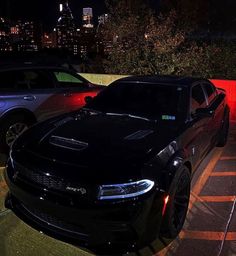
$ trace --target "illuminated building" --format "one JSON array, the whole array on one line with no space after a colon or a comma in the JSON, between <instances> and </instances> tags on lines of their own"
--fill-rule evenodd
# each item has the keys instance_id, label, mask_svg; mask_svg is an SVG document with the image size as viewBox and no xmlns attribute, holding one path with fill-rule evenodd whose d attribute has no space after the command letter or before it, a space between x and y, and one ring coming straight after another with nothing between
<instances>
[{"instance_id":1,"label":"illuminated building","mask_svg":"<svg viewBox=\"0 0 236 256\"><path fill-rule=\"evenodd\" d=\"M92 28L94 27L93 22L93 12L92 8L86 7L88 8L83 8L83 18L82 16L83 23L83 27L86 28Z\"/></svg>"},{"instance_id":2,"label":"illuminated building","mask_svg":"<svg viewBox=\"0 0 236 256\"><path fill-rule=\"evenodd\" d=\"M16 43L17 45L17 50L20 51L38 51L40 47L40 42L41 40L39 39L40 35L40 31L39 27L33 22L31 21L21 22L23 21L18 21L18 23L16 26L19 30L17 36L18 34L18 39Z\"/></svg>"},{"instance_id":3,"label":"illuminated building","mask_svg":"<svg viewBox=\"0 0 236 256\"><path fill-rule=\"evenodd\" d=\"M73 16L68 4L68 0L62 0L59 6L60 16L58 20L56 28L57 40L57 44L58 48L63 48L76 55L75 46L76 48L75 36L76 28Z\"/></svg>"},{"instance_id":4,"label":"illuminated building","mask_svg":"<svg viewBox=\"0 0 236 256\"><path fill-rule=\"evenodd\" d=\"M98 26L102 24L104 24L108 21L109 15L107 14L103 14L100 16L98 16Z\"/></svg>"},{"instance_id":5,"label":"illuminated building","mask_svg":"<svg viewBox=\"0 0 236 256\"><path fill-rule=\"evenodd\" d=\"M96 36L97 40L96 42L97 48L97 52L103 53L106 54L110 52L111 52L113 45L113 36L106 36L106 38L104 38L103 33L103 28L105 24L105 23L109 22L109 14L103 14L100 16L98 16L98 25L96 31Z\"/></svg>"},{"instance_id":6,"label":"illuminated building","mask_svg":"<svg viewBox=\"0 0 236 256\"><path fill-rule=\"evenodd\" d=\"M57 46L57 40L56 31L54 31L50 33L44 33L42 37L42 48L56 48Z\"/></svg>"},{"instance_id":7,"label":"illuminated building","mask_svg":"<svg viewBox=\"0 0 236 256\"><path fill-rule=\"evenodd\" d=\"M0 17L0 51L8 51L12 50L10 42L10 28L8 24L5 20L4 18Z\"/></svg>"}]
</instances>

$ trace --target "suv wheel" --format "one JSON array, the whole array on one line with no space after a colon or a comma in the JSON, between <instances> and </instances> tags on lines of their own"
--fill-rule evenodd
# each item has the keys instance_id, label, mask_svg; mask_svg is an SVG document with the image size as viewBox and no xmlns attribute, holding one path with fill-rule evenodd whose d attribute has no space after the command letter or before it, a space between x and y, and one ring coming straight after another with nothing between
<instances>
[{"instance_id":1,"label":"suv wheel","mask_svg":"<svg viewBox=\"0 0 236 256\"><path fill-rule=\"evenodd\" d=\"M183 226L186 216L188 208L189 201L190 195L190 190L191 180L190 173L187 167L183 166L175 178L171 185L169 192L169 201L166 208L165 215L164 213L161 229L161 236L172 239L176 237L181 230Z\"/></svg>"},{"instance_id":2,"label":"suv wheel","mask_svg":"<svg viewBox=\"0 0 236 256\"><path fill-rule=\"evenodd\" d=\"M16 115L12 115L6 118L1 126L0 138L0 142L1 152L4 153L8 153L11 146L18 136L24 132L32 124L24 115L18 114L14 114Z\"/></svg>"}]
</instances>

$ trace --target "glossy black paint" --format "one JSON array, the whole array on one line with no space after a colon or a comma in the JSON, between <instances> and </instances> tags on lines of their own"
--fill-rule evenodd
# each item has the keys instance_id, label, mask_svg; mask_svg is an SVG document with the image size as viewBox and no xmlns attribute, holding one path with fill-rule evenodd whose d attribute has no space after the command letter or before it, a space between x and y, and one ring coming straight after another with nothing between
<instances>
[{"instance_id":1,"label":"glossy black paint","mask_svg":"<svg viewBox=\"0 0 236 256\"><path fill-rule=\"evenodd\" d=\"M78 111L63 115L38 124L27 131L14 143L8 163L6 174L6 179L10 192L6 201L6 206L10 208L22 219L39 230L65 241L97 250L108 248L112 250L131 251L146 245L158 236L161 227L164 198L168 193L170 186L181 167L185 165L192 174L208 152L217 144L220 131L229 110L224 92L220 90L216 91L213 101L203 109L198 109L194 114L190 112L192 87L203 83L211 83L206 80L187 78L161 77L132 77L116 81L113 86L119 86L119 84L140 83L148 85L168 86L182 88L184 103L177 120L168 120L162 115L156 119L142 117L127 113L111 113L89 108L90 103L84 108ZM142 195L127 199L111 200L102 201L97 198L99 185L125 183L143 179L149 179L155 182L154 189ZM52 138L68 138L83 142L83 150L67 149L63 140L63 146L56 145L56 140L52 143ZM67 188L78 188L77 192ZM142 131L142 136L137 137L139 131ZM83 189L87 192L82 194Z\"/></svg>"}]
</instances>

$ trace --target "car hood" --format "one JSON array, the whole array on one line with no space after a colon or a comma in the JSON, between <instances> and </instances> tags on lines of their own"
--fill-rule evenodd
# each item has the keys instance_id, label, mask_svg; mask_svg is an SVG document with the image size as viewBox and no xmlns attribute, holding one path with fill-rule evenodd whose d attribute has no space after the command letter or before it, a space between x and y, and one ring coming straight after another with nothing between
<instances>
[{"instance_id":1,"label":"car hood","mask_svg":"<svg viewBox=\"0 0 236 256\"><path fill-rule=\"evenodd\" d=\"M70 172L77 172L76 176L90 177L96 173L96 180L105 175L107 177L113 177L121 175L127 179L136 176L140 177L140 173L138 173L144 163L168 144L172 137L168 132L162 133L156 121L131 115L112 113L104 113L93 111L82 110L76 114L69 114L35 126L27 132L19 139L14 147L19 154L18 159L22 159L25 157L24 161L40 167L43 163L47 163L43 168L51 167L50 172L55 169L63 174ZM84 170L78 175L78 169Z\"/></svg>"}]
</instances>

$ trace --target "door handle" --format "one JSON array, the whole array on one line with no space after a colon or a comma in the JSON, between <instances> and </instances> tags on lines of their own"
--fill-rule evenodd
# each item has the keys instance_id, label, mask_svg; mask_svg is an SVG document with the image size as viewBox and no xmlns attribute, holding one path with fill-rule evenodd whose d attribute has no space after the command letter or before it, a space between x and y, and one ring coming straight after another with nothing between
<instances>
[{"instance_id":1,"label":"door handle","mask_svg":"<svg viewBox=\"0 0 236 256\"><path fill-rule=\"evenodd\" d=\"M215 110L210 110L212 111L209 111L210 116L213 118L215 117Z\"/></svg>"},{"instance_id":2,"label":"door handle","mask_svg":"<svg viewBox=\"0 0 236 256\"><path fill-rule=\"evenodd\" d=\"M64 96L67 97L71 97L72 95L72 93L68 92L64 93Z\"/></svg>"},{"instance_id":3,"label":"door handle","mask_svg":"<svg viewBox=\"0 0 236 256\"><path fill-rule=\"evenodd\" d=\"M22 98L27 101L32 101L36 99L36 97L31 95L27 95Z\"/></svg>"}]
</instances>

